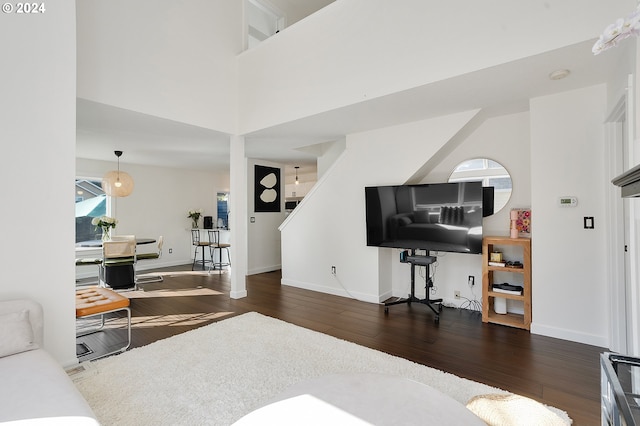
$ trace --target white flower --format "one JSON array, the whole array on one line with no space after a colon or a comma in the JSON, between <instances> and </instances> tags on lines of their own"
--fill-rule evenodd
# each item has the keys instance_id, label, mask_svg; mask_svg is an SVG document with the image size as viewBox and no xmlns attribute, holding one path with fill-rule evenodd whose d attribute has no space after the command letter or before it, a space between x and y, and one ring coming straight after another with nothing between
<instances>
[{"instance_id":1,"label":"white flower","mask_svg":"<svg viewBox=\"0 0 640 426\"><path fill-rule=\"evenodd\" d=\"M607 49L606 48L605 45L602 39L602 37L600 37L596 42L592 48L592 51L594 55L596 55Z\"/></svg>"},{"instance_id":2,"label":"white flower","mask_svg":"<svg viewBox=\"0 0 640 426\"><path fill-rule=\"evenodd\" d=\"M614 23L607 26L592 48L593 55L596 55L608 49L616 46L621 41L634 35L636 36L640 35L640 4L638 4L637 9L624 19L620 18L615 21Z\"/></svg>"},{"instance_id":3,"label":"white flower","mask_svg":"<svg viewBox=\"0 0 640 426\"><path fill-rule=\"evenodd\" d=\"M636 36L640 34L640 5L639 8L627 17L624 24L625 31L630 35L636 35Z\"/></svg>"},{"instance_id":4,"label":"white flower","mask_svg":"<svg viewBox=\"0 0 640 426\"><path fill-rule=\"evenodd\" d=\"M625 21L621 17L612 24L606 27L602 35L604 42L607 43L611 42L617 38L623 31Z\"/></svg>"},{"instance_id":5,"label":"white flower","mask_svg":"<svg viewBox=\"0 0 640 426\"><path fill-rule=\"evenodd\" d=\"M105 229L111 228L111 227L115 228L117 223L117 219L106 216L102 216L100 217L94 217L91 222L96 228L97 231L98 227Z\"/></svg>"},{"instance_id":6,"label":"white flower","mask_svg":"<svg viewBox=\"0 0 640 426\"><path fill-rule=\"evenodd\" d=\"M201 209L195 209L193 210L189 210L188 215L188 217L193 219L197 221L203 212L203 210Z\"/></svg>"}]
</instances>

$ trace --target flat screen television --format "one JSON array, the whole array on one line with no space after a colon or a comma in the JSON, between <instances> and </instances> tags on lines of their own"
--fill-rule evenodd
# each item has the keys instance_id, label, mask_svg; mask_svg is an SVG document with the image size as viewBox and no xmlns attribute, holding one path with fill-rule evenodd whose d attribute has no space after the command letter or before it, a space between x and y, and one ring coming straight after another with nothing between
<instances>
[{"instance_id":1,"label":"flat screen television","mask_svg":"<svg viewBox=\"0 0 640 426\"><path fill-rule=\"evenodd\" d=\"M366 223L367 245L371 246L478 254L482 252L483 191L481 182L446 183L365 187Z\"/></svg>"}]
</instances>

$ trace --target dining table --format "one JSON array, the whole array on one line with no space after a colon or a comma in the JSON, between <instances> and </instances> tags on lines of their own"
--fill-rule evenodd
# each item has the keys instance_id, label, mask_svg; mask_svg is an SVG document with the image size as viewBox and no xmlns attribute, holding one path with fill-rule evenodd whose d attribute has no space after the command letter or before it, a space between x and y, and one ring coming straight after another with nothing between
<instances>
[{"instance_id":1,"label":"dining table","mask_svg":"<svg viewBox=\"0 0 640 426\"><path fill-rule=\"evenodd\" d=\"M99 281L103 282L113 289L120 289L135 288L135 270L133 264L128 264L106 267L102 263L99 266ZM99 239L76 242L76 248L101 248L103 245L103 240ZM136 237L136 245L154 244L157 240L153 238Z\"/></svg>"},{"instance_id":2,"label":"dining table","mask_svg":"<svg viewBox=\"0 0 640 426\"><path fill-rule=\"evenodd\" d=\"M101 248L103 243L102 239L96 239L94 240L89 240L78 242L74 245L77 247L90 248ZM155 243L157 240L153 238L140 238L136 237L136 245L140 245L149 244Z\"/></svg>"}]
</instances>

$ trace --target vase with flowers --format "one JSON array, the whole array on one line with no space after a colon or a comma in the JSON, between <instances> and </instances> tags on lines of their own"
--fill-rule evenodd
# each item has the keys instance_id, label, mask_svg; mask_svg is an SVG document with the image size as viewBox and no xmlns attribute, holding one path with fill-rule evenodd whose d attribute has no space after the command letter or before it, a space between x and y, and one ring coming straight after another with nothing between
<instances>
[{"instance_id":1,"label":"vase with flowers","mask_svg":"<svg viewBox=\"0 0 640 426\"><path fill-rule=\"evenodd\" d=\"M192 221L192 228L196 230L199 226L199 220L202 214L202 209L195 209L193 210L189 210L188 215L189 219L190 217Z\"/></svg>"},{"instance_id":2,"label":"vase with flowers","mask_svg":"<svg viewBox=\"0 0 640 426\"><path fill-rule=\"evenodd\" d=\"M102 216L100 217L94 217L91 223L95 226L95 230L101 229L102 233L102 241L109 241L111 238L111 229L116 227L117 221L116 219L108 216Z\"/></svg>"}]
</instances>

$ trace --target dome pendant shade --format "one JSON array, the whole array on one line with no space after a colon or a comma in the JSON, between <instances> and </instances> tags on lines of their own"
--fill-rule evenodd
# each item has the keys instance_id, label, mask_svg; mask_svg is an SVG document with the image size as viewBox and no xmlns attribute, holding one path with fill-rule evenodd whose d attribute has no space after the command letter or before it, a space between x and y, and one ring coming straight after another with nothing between
<instances>
[{"instance_id":1,"label":"dome pendant shade","mask_svg":"<svg viewBox=\"0 0 640 426\"><path fill-rule=\"evenodd\" d=\"M102 187L106 195L116 197L125 197L131 194L134 187L134 183L132 178L128 173L121 171L111 171L106 173L102 180Z\"/></svg>"},{"instance_id":2,"label":"dome pendant shade","mask_svg":"<svg viewBox=\"0 0 640 426\"><path fill-rule=\"evenodd\" d=\"M132 193L134 186L133 179L128 173L120 171L119 164L119 159L123 152L121 151L113 151L118 160L118 167L117 171L111 171L106 173L102 180L101 186L106 195L114 197L126 197Z\"/></svg>"}]
</instances>

